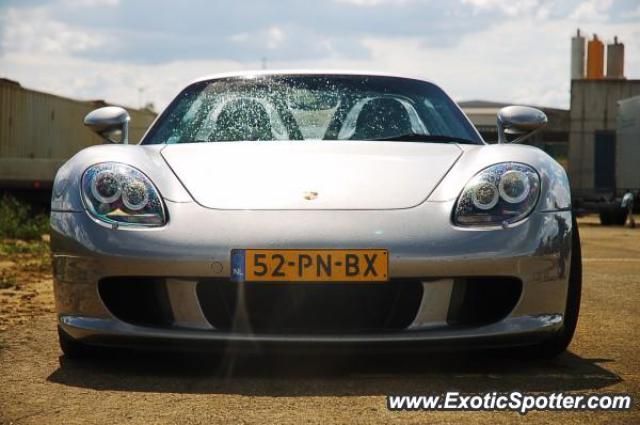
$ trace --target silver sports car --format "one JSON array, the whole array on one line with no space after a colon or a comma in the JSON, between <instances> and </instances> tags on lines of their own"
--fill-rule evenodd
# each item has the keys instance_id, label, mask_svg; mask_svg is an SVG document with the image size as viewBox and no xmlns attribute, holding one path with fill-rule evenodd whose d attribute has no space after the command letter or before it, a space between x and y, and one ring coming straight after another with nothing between
<instances>
[{"instance_id":1,"label":"silver sports car","mask_svg":"<svg viewBox=\"0 0 640 425\"><path fill-rule=\"evenodd\" d=\"M138 145L127 144L128 115L123 108L105 107L88 114L84 123L112 143L83 149L59 169L53 186L51 236L60 341L64 354L76 357L106 346L172 349L234 349L291 348L439 349L490 347L520 347L515 351L541 357L556 355L566 349L576 328L581 290L581 260L578 230L572 214L569 183L564 169L539 148L514 144L544 126L547 117L537 109L515 106L502 109L497 118L499 142L487 145L457 105L437 85L418 79L376 74L317 72L263 72L221 75L200 79L187 86L155 121Z\"/></svg>"}]
</instances>

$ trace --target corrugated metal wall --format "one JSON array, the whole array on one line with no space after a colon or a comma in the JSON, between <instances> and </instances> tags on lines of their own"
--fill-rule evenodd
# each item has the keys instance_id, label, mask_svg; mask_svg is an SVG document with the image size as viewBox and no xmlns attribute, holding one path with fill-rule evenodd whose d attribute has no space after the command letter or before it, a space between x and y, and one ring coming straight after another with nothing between
<instances>
[{"instance_id":1,"label":"corrugated metal wall","mask_svg":"<svg viewBox=\"0 0 640 425\"><path fill-rule=\"evenodd\" d=\"M51 181L57 167L80 150L88 146L103 143L102 139L83 125L83 117L93 109L106 105L103 101L83 102L23 88L18 83L0 79L0 184L5 186L20 182L39 181L46 183ZM129 136L132 143L137 143L155 117L154 113L144 110L129 110L131 117Z\"/></svg>"}]
</instances>

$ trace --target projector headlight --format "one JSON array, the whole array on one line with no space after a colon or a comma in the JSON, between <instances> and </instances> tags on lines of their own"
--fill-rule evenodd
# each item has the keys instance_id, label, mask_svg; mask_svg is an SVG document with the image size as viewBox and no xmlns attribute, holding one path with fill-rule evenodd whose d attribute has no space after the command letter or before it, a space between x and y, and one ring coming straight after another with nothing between
<instances>
[{"instance_id":1,"label":"projector headlight","mask_svg":"<svg viewBox=\"0 0 640 425\"><path fill-rule=\"evenodd\" d=\"M528 165L512 162L507 162L494 165L483 170L475 176L468 182L455 205L453 217L454 223L460 225L478 225L509 224L524 219L534 208L538 200L540 189L540 179L536 171Z\"/></svg>"},{"instance_id":2,"label":"projector headlight","mask_svg":"<svg viewBox=\"0 0 640 425\"><path fill-rule=\"evenodd\" d=\"M148 227L165 225L166 221L165 209L159 193L151 181L141 172L135 168L121 163L111 162L106 162L89 167L82 176L82 196L85 206L90 214L96 219L113 225L144 226Z\"/></svg>"}]
</instances>

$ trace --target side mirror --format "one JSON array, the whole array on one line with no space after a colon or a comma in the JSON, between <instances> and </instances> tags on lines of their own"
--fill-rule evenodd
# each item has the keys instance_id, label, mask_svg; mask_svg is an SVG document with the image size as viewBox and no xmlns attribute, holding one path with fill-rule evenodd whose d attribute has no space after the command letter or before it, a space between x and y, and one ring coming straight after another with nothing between
<instances>
[{"instance_id":1,"label":"side mirror","mask_svg":"<svg viewBox=\"0 0 640 425\"><path fill-rule=\"evenodd\" d=\"M528 138L546 126L548 122L545 113L535 108L523 106L508 106L499 110L497 117L498 143L507 143L506 134L522 135L513 141L513 143L518 143Z\"/></svg>"},{"instance_id":2,"label":"side mirror","mask_svg":"<svg viewBox=\"0 0 640 425\"><path fill-rule=\"evenodd\" d=\"M128 113L124 108L112 106L95 109L84 117L84 124L108 142L113 143L128 143L128 128L130 117ZM118 131L120 134L120 141L113 139L113 137Z\"/></svg>"}]
</instances>

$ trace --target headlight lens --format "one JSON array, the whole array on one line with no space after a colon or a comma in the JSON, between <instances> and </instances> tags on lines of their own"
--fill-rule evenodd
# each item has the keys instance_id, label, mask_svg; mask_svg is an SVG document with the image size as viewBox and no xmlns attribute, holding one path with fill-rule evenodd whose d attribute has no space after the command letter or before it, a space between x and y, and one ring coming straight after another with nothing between
<instances>
[{"instance_id":1,"label":"headlight lens","mask_svg":"<svg viewBox=\"0 0 640 425\"><path fill-rule=\"evenodd\" d=\"M467 183L454 208L454 223L462 225L476 225L509 224L524 219L533 209L537 202L540 190L540 180L536 171L528 165L512 162L507 162L494 165L480 172Z\"/></svg>"},{"instance_id":2,"label":"headlight lens","mask_svg":"<svg viewBox=\"0 0 640 425\"><path fill-rule=\"evenodd\" d=\"M163 203L156 188L144 174L135 168L121 163L110 162L94 165L87 169L82 178L82 194L85 205L90 214L99 220L111 224L119 224L143 226L160 226L166 224L166 216Z\"/></svg>"}]
</instances>

